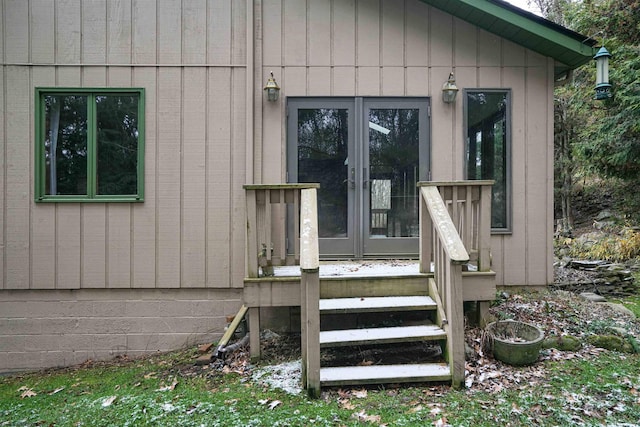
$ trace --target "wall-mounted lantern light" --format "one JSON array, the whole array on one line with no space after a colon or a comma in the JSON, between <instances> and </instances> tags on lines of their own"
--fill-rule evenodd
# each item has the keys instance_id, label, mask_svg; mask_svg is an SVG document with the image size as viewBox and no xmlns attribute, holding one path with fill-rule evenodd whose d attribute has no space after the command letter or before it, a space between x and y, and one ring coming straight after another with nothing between
<instances>
[{"instance_id":1,"label":"wall-mounted lantern light","mask_svg":"<svg viewBox=\"0 0 640 427\"><path fill-rule=\"evenodd\" d=\"M611 88L611 84L609 84L609 59L611 55L603 45L599 50L594 57L596 64L596 85L595 92L596 90L595 100L604 100L612 97Z\"/></svg>"},{"instance_id":2,"label":"wall-mounted lantern light","mask_svg":"<svg viewBox=\"0 0 640 427\"><path fill-rule=\"evenodd\" d=\"M280 88L277 83L274 77L273 72L271 72L270 77L267 82L264 88L268 101L273 102L278 100Z\"/></svg>"},{"instance_id":3,"label":"wall-mounted lantern light","mask_svg":"<svg viewBox=\"0 0 640 427\"><path fill-rule=\"evenodd\" d=\"M443 102L449 104L455 102L456 94L457 96L458 89L455 83L454 73L451 72L448 79L444 84L442 90L442 96Z\"/></svg>"}]
</instances>

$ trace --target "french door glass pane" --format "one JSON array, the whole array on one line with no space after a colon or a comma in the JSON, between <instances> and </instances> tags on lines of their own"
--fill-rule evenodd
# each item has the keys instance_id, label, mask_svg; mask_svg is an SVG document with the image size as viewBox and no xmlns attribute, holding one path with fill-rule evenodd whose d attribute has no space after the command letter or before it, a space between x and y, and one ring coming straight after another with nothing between
<instances>
[{"instance_id":1,"label":"french door glass pane","mask_svg":"<svg viewBox=\"0 0 640 427\"><path fill-rule=\"evenodd\" d=\"M348 152L348 109L320 108L313 109L298 109L297 131L298 135L298 182L315 182L321 185L318 195L319 237L326 238L347 237L348 186L350 185L347 172L349 167Z\"/></svg>"},{"instance_id":2,"label":"french door glass pane","mask_svg":"<svg viewBox=\"0 0 640 427\"><path fill-rule=\"evenodd\" d=\"M87 191L87 97L71 95L49 95L44 97L45 123L44 145L45 149L45 194L50 195L84 195Z\"/></svg>"},{"instance_id":3,"label":"french door glass pane","mask_svg":"<svg viewBox=\"0 0 640 427\"><path fill-rule=\"evenodd\" d=\"M96 95L96 115L97 127L96 142L97 160L97 194L103 195L136 194L137 190L138 124L138 95L117 95Z\"/></svg>"},{"instance_id":4,"label":"french door glass pane","mask_svg":"<svg viewBox=\"0 0 640 427\"><path fill-rule=\"evenodd\" d=\"M418 195L416 186L419 170L419 109L392 109L370 109L368 118L369 140L369 221L369 232L371 237L418 237Z\"/></svg>"}]
</instances>

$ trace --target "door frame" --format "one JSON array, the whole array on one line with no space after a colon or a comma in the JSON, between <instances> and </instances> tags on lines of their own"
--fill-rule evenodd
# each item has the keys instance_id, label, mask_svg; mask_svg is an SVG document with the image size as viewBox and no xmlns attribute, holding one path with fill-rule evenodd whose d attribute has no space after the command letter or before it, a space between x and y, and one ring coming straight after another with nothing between
<instances>
[{"instance_id":1,"label":"door frame","mask_svg":"<svg viewBox=\"0 0 640 427\"><path fill-rule=\"evenodd\" d=\"M298 182L298 128L296 111L300 109L331 108L348 109L348 158L354 159L356 187L362 187L364 176L363 164L369 169L369 149L368 112L370 108L418 108L426 110L419 114L419 180L430 180L431 160L431 98L427 97L286 97L286 178L287 183ZM369 190L359 188L355 191L348 191L347 211L354 214L347 216L347 238L320 238L320 256L325 259L368 258L415 258L418 254L418 237L396 238L369 238ZM293 235L291 225L287 225L288 235ZM288 218L292 218L293 212L288 212Z\"/></svg>"}]
</instances>

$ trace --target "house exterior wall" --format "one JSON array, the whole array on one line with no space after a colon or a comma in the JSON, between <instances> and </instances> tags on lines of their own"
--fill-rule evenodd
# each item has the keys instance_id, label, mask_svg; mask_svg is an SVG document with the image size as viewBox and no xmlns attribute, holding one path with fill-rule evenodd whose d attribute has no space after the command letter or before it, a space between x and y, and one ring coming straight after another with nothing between
<instances>
[{"instance_id":1,"label":"house exterior wall","mask_svg":"<svg viewBox=\"0 0 640 427\"><path fill-rule=\"evenodd\" d=\"M320 0L307 3L294 0L263 0L260 15L262 42L261 55L256 61L264 83L272 70L282 90L279 105L262 104L257 116L263 118L260 127L262 146L256 143L257 157L261 157L261 178L265 183L284 182L286 169L285 97L293 96L431 96L431 169L433 181L464 180L464 117L462 92L453 106L441 101L441 88L453 69L459 89L510 89L512 102L511 153L512 174L512 233L492 235L492 258L498 286L544 286L553 281L552 254L553 214L553 95L554 74L553 60L483 30L417 0L360 0L342 1Z\"/></svg>"},{"instance_id":2,"label":"house exterior wall","mask_svg":"<svg viewBox=\"0 0 640 427\"><path fill-rule=\"evenodd\" d=\"M240 304L245 265L245 197L242 185L246 183L247 0L157 0L94 1L0 0L1 72L0 170L0 371L64 365L126 353L165 350L221 337L227 316L236 313ZM35 87L143 87L146 95L145 200L141 203L34 203L34 91ZM135 301L145 301L142 308Z\"/></svg>"},{"instance_id":3,"label":"house exterior wall","mask_svg":"<svg viewBox=\"0 0 640 427\"><path fill-rule=\"evenodd\" d=\"M286 160L286 96L432 96L432 179L441 180L463 179L464 158L463 103L460 95L453 107L440 101L440 88L453 68L459 88L510 88L512 92L512 178L513 234L493 236L493 265L500 285L544 285L552 281L552 179L553 61L415 0L95 0L0 0L1 115L0 192L0 371L72 364L84 359L159 350L217 338L224 327L224 316L237 312L245 266L245 206L243 183L285 183ZM146 95L145 200L141 203L34 203L34 91L35 87L143 87ZM271 70L282 89L279 103L266 103L261 90ZM185 326L175 327L167 318L195 318L191 335ZM137 316L134 301L154 301L141 310L150 316ZM114 315L103 315L105 301ZM170 302L197 299L197 304ZM105 328L93 328L100 318ZM108 346L96 344L98 335Z\"/></svg>"},{"instance_id":4,"label":"house exterior wall","mask_svg":"<svg viewBox=\"0 0 640 427\"><path fill-rule=\"evenodd\" d=\"M0 306L0 372L79 364L89 360L102 360L125 354L130 357L161 351L167 351L197 344L219 340L224 332L225 318L229 313L235 313L242 299L242 292L237 289L201 289L126 289L30 290L3 291Z\"/></svg>"}]
</instances>

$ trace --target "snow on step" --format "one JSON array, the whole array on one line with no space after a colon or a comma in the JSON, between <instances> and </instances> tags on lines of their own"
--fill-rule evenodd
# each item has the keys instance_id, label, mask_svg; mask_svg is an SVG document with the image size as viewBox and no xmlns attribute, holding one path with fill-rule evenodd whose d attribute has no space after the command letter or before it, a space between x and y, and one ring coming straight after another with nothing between
<instances>
[{"instance_id":1,"label":"snow on step","mask_svg":"<svg viewBox=\"0 0 640 427\"><path fill-rule=\"evenodd\" d=\"M325 313L330 312L357 311L358 312L373 312L391 310L397 311L404 310L427 310L436 308L435 302L428 296L395 296L393 297L377 297L321 299L319 307L320 311Z\"/></svg>"},{"instance_id":2,"label":"snow on step","mask_svg":"<svg viewBox=\"0 0 640 427\"><path fill-rule=\"evenodd\" d=\"M407 382L446 381L451 379L451 373L449 367L446 363L428 363L426 364L382 365L343 367L321 368L320 375L320 381L323 386L355 384L367 384Z\"/></svg>"},{"instance_id":3,"label":"snow on step","mask_svg":"<svg viewBox=\"0 0 640 427\"><path fill-rule=\"evenodd\" d=\"M357 329L320 331L320 345L325 347L332 346L340 346L381 343L406 342L424 340L446 339L446 331L435 325L421 325L419 326L391 327L379 328Z\"/></svg>"}]
</instances>

